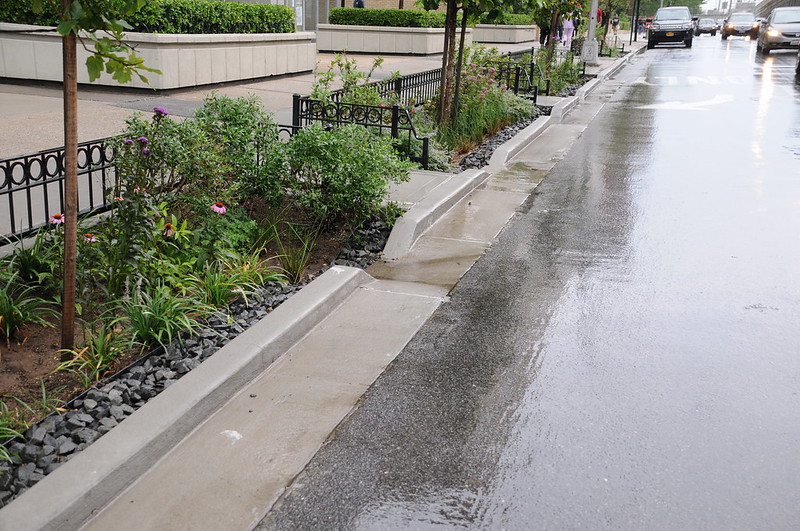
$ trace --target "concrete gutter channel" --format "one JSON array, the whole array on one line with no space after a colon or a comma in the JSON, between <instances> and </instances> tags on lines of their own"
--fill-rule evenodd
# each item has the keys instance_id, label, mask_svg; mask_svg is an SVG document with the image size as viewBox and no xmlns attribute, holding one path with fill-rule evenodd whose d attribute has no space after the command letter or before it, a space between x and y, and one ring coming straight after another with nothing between
<instances>
[{"instance_id":1,"label":"concrete gutter channel","mask_svg":"<svg viewBox=\"0 0 800 531\"><path fill-rule=\"evenodd\" d=\"M614 62L573 96L555 104L550 116L540 118L494 152L487 167L454 175L415 171L411 182L395 190L391 199L413 205L394 228L384 252L385 262L373 265L368 271L343 267L332 268L129 417L125 421L0 511L0 530L55 529L248 529L256 525L368 389L442 302L458 280L482 254L547 171L539 170L539 181L514 181L506 164L527 149L595 89L601 81L621 68L634 54L630 53Z\"/></svg>"}]
</instances>

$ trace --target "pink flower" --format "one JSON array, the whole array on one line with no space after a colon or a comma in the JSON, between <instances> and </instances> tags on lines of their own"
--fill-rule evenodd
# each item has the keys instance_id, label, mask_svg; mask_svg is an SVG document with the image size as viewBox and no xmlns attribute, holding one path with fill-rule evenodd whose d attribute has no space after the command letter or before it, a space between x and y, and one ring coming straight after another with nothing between
<instances>
[{"instance_id":1,"label":"pink flower","mask_svg":"<svg viewBox=\"0 0 800 531\"><path fill-rule=\"evenodd\" d=\"M49 219L50 223L57 225L63 224L65 220L63 214L59 213L54 213Z\"/></svg>"},{"instance_id":2,"label":"pink flower","mask_svg":"<svg viewBox=\"0 0 800 531\"><path fill-rule=\"evenodd\" d=\"M174 226L170 223L166 223L162 232L164 237L170 237L174 236L176 232Z\"/></svg>"},{"instance_id":3,"label":"pink flower","mask_svg":"<svg viewBox=\"0 0 800 531\"><path fill-rule=\"evenodd\" d=\"M222 202L216 202L211 206L211 210L219 214L225 214L226 212L226 208Z\"/></svg>"},{"instance_id":4,"label":"pink flower","mask_svg":"<svg viewBox=\"0 0 800 531\"><path fill-rule=\"evenodd\" d=\"M135 193L141 193L143 196L148 197L148 194L146 189L145 188L135 187L133 191Z\"/></svg>"},{"instance_id":5,"label":"pink flower","mask_svg":"<svg viewBox=\"0 0 800 531\"><path fill-rule=\"evenodd\" d=\"M114 200L119 201L123 201L123 197L121 196L116 196L115 198L114 196Z\"/></svg>"},{"instance_id":6,"label":"pink flower","mask_svg":"<svg viewBox=\"0 0 800 531\"><path fill-rule=\"evenodd\" d=\"M88 243L93 243L97 242L97 240L95 236L91 233L86 233L84 236L84 241L86 241Z\"/></svg>"}]
</instances>

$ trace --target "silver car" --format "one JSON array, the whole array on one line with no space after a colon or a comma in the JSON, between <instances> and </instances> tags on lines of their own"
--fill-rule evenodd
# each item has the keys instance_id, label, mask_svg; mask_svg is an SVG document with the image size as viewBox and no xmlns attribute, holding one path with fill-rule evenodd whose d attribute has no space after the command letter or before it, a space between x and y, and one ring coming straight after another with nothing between
<instances>
[{"instance_id":1,"label":"silver car","mask_svg":"<svg viewBox=\"0 0 800 531\"><path fill-rule=\"evenodd\" d=\"M800 6L793 7L780 7L774 9L766 20L760 27L757 42L757 48L762 54L767 54L774 49L796 49L800 48Z\"/></svg>"}]
</instances>

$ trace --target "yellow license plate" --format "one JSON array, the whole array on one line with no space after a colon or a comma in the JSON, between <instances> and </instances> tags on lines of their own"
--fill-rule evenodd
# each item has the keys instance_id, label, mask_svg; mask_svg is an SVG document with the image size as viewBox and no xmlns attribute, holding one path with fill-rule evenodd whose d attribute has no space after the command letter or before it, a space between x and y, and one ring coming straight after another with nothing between
<instances>
[{"instance_id":1,"label":"yellow license plate","mask_svg":"<svg viewBox=\"0 0 800 531\"><path fill-rule=\"evenodd\" d=\"M674 32L667 32L666 35L668 37L674 36L675 35Z\"/></svg>"}]
</instances>

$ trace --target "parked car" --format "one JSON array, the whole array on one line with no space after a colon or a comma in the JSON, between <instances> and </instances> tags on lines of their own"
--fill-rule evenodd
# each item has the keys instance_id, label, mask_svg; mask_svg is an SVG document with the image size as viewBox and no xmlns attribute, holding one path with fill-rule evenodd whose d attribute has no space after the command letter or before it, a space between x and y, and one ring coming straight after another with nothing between
<instances>
[{"instance_id":1,"label":"parked car","mask_svg":"<svg viewBox=\"0 0 800 531\"><path fill-rule=\"evenodd\" d=\"M753 13L746 13L734 13L730 15L721 31L721 38L724 40L731 36L750 36L754 41L758 36L758 24Z\"/></svg>"},{"instance_id":2,"label":"parked car","mask_svg":"<svg viewBox=\"0 0 800 531\"><path fill-rule=\"evenodd\" d=\"M798 79L799 82L800 80L800 51L798 51L798 53L796 63L796 70L795 74Z\"/></svg>"},{"instance_id":3,"label":"parked car","mask_svg":"<svg viewBox=\"0 0 800 531\"><path fill-rule=\"evenodd\" d=\"M656 44L663 43L683 43L687 48L691 48L694 29L694 25L692 17L688 7L682 6L680 7L668 7L658 9L651 25L648 31L647 46L648 50L654 48Z\"/></svg>"},{"instance_id":4,"label":"parked car","mask_svg":"<svg viewBox=\"0 0 800 531\"><path fill-rule=\"evenodd\" d=\"M694 34L696 36L707 33L712 36L716 35L718 27L716 23L713 19L705 18L701 18L697 23Z\"/></svg>"},{"instance_id":5,"label":"parked car","mask_svg":"<svg viewBox=\"0 0 800 531\"><path fill-rule=\"evenodd\" d=\"M792 7L780 7L773 10L762 25L758 34L757 49L764 54L769 54L772 49L789 49L796 48L800 49L800 6Z\"/></svg>"}]
</instances>

